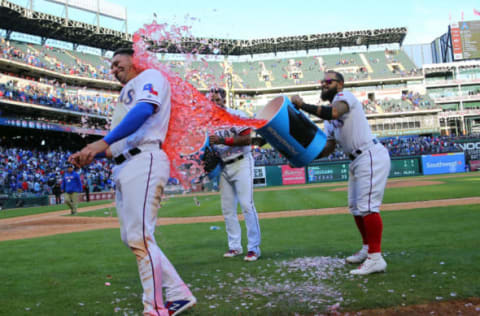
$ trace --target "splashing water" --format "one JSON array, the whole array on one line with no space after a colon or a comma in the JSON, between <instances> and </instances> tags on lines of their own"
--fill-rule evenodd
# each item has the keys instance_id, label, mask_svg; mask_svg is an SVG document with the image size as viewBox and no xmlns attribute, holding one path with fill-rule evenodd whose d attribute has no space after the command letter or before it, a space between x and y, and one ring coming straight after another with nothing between
<instances>
[{"instance_id":1,"label":"splashing water","mask_svg":"<svg viewBox=\"0 0 480 316\"><path fill-rule=\"evenodd\" d=\"M203 153L199 152L205 142L207 133L211 134L216 130L228 128L232 126L243 126L258 128L264 125L267 121L254 119L243 119L229 113L209 100L189 83L181 78L166 65L160 62L155 53L148 49L152 46L160 47L159 51L168 52L168 45L174 45L176 49L184 54L186 66L198 57L194 54L201 52L197 49L189 51L180 44L188 38L194 40L190 33L190 27L164 24L157 24L155 21L136 32L133 37L133 46L135 53L133 57L133 61L136 68L141 71L147 69L157 69L168 80L171 86L171 115L168 130L163 148L170 160L170 176L178 179L185 189L190 188L192 181L204 173L199 157ZM191 73L186 73L185 78L191 78L195 74ZM208 66L207 60L201 60L204 67ZM208 81L212 81L212 75L208 75Z\"/></svg>"}]
</instances>

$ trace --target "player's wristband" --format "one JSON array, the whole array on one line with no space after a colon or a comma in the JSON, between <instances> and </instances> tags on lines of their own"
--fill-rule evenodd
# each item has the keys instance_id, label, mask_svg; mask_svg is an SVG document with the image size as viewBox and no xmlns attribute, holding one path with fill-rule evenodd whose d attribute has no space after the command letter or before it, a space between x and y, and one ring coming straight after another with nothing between
<instances>
[{"instance_id":1,"label":"player's wristband","mask_svg":"<svg viewBox=\"0 0 480 316\"><path fill-rule=\"evenodd\" d=\"M332 112L333 108L330 106L320 106L320 113L318 113L318 106L313 105L305 103L303 103L301 107L301 109L308 113L312 114L325 120L331 120L332 118Z\"/></svg>"},{"instance_id":2,"label":"player's wristband","mask_svg":"<svg viewBox=\"0 0 480 316\"><path fill-rule=\"evenodd\" d=\"M311 114L318 116L318 106L313 105L305 103L303 103L300 108L304 111Z\"/></svg>"},{"instance_id":3,"label":"player's wristband","mask_svg":"<svg viewBox=\"0 0 480 316\"><path fill-rule=\"evenodd\" d=\"M228 146L233 146L234 140L234 138L233 137L229 137L224 139L224 144Z\"/></svg>"},{"instance_id":4,"label":"player's wristband","mask_svg":"<svg viewBox=\"0 0 480 316\"><path fill-rule=\"evenodd\" d=\"M331 120L332 118L332 113L333 109L332 106L321 106L321 109L319 117L326 120Z\"/></svg>"}]
</instances>

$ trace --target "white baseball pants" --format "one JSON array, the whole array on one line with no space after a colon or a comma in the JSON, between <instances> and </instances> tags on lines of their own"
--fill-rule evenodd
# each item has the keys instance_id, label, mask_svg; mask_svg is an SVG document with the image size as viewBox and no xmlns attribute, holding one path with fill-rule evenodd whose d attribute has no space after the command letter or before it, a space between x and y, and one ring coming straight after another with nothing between
<instances>
[{"instance_id":1,"label":"white baseball pants","mask_svg":"<svg viewBox=\"0 0 480 316\"><path fill-rule=\"evenodd\" d=\"M349 209L353 216L364 216L371 212L378 212L382 201L390 169L391 163L388 150L380 143L371 146L364 151L350 163L349 170L348 197Z\"/></svg>"},{"instance_id":2,"label":"white baseball pants","mask_svg":"<svg viewBox=\"0 0 480 316\"><path fill-rule=\"evenodd\" d=\"M240 204L245 220L248 242L247 247L249 251L253 251L260 256L260 249L261 237L259 221L254 203L253 194L253 176L254 160L251 154L247 154L244 158L231 164L225 165L220 177L220 187L222 211L224 216L228 240L229 249L234 250L242 250L241 239L241 229L238 218L237 211L237 205Z\"/></svg>"},{"instance_id":3,"label":"white baseball pants","mask_svg":"<svg viewBox=\"0 0 480 316\"><path fill-rule=\"evenodd\" d=\"M121 228L121 237L123 242L132 250L136 257L141 281L144 291L143 295L144 315L168 316L168 311L164 306L162 294L162 286L166 289L166 300L170 301L188 298L192 295L189 289L184 283L173 266L156 243L154 233L161 196L169 175L169 160L163 151L158 149L149 151L144 151L114 168L114 179L116 187L116 205Z\"/></svg>"}]
</instances>

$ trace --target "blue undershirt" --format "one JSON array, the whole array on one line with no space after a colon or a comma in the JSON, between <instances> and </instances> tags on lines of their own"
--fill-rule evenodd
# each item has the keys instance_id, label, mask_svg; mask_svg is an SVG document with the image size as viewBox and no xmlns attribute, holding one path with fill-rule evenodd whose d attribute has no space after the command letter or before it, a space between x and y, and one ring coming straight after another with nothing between
<instances>
[{"instance_id":1,"label":"blue undershirt","mask_svg":"<svg viewBox=\"0 0 480 316\"><path fill-rule=\"evenodd\" d=\"M152 103L143 102L139 102L130 110L122 120L118 126L117 126L102 139L109 145L126 137L132 134L140 128L150 116L154 113L155 107Z\"/></svg>"}]
</instances>

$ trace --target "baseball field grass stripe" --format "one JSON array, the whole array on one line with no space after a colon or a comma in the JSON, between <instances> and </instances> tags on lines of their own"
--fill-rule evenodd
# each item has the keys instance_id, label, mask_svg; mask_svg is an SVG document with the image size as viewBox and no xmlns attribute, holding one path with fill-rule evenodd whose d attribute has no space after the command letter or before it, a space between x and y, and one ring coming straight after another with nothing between
<instances>
[{"instance_id":1,"label":"baseball field grass stripe","mask_svg":"<svg viewBox=\"0 0 480 316\"><path fill-rule=\"evenodd\" d=\"M60 205L41 206L37 207L21 208L1 210L0 213L0 220L2 219L14 217L31 215L50 212L54 212L63 210L67 210L69 211L68 207L64 204L58 204ZM78 206L79 208L88 207L99 205L108 204L112 202L111 200L104 200L102 201L80 202Z\"/></svg>"},{"instance_id":2,"label":"baseball field grass stripe","mask_svg":"<svg viewBox=\"0 0 480 316\"><path fill-rule=\"evenodd\" d=\"M389 179L389 184L385 190L384 203L395 203L459 198L480 196L477 186L471 183L480 182L480 173L475 172L462 175L450 175L428 176ZM347 191L330 191L336 189L346 188L346 182L327 184L320 186L316 184L310 185L273 187L256 191L254 196L256 206L258 213L277 211L311 209L346 206ZM159 211L159 217L211 216L216 215L221 215L219 197L218 193L196 196L200 206L195 206L192 196L180 196L168 197L162 202L162 206ZM51 212L68 208L64 205L50 206L0 211L0 221L5 218ZM92 216L105 217L116 216L114 208L107 208L80 214L78 216ZM80 207L112 203L112 201L97 201L88 203L80 203ZM415 181L424 181L433 180L439 183L419 186L415 186ZM388 187L389 185L403 183L401 187Z\"/></svg>"},{"instance_id":3,"label":"baseball field grass stripe","mask_svg":"<svg viewBox=\"0 0 480 316\"><path fill-rule=\"evenodd\" d=\"M276 190L255 192L254 196L256 208L259 213L292 210L315 209L335 207L346 207L347 191L331 191L332 187L316 187L298 188L292 187L287 190L282 186ZM438 179L439 184L432 184L420 186L415 186L415 182L405 183L406 186L387 188L385 192L384 203L395 203L471 197L476 197L480 195L476 186L472 184L472 180L476 179L480 180L480 175L476 173L476 176L459 178L442 178ZM184 217L221 215L219 195L196 196L200 205L196 207L192 197L171 197L166 199L159 211L159 217ZM115 216L115 212L108 209L104 209L80 214L80 216L97 216L102 217ZM417 177L421 181L424 177Z\"/></svg>"}]
</instances>

